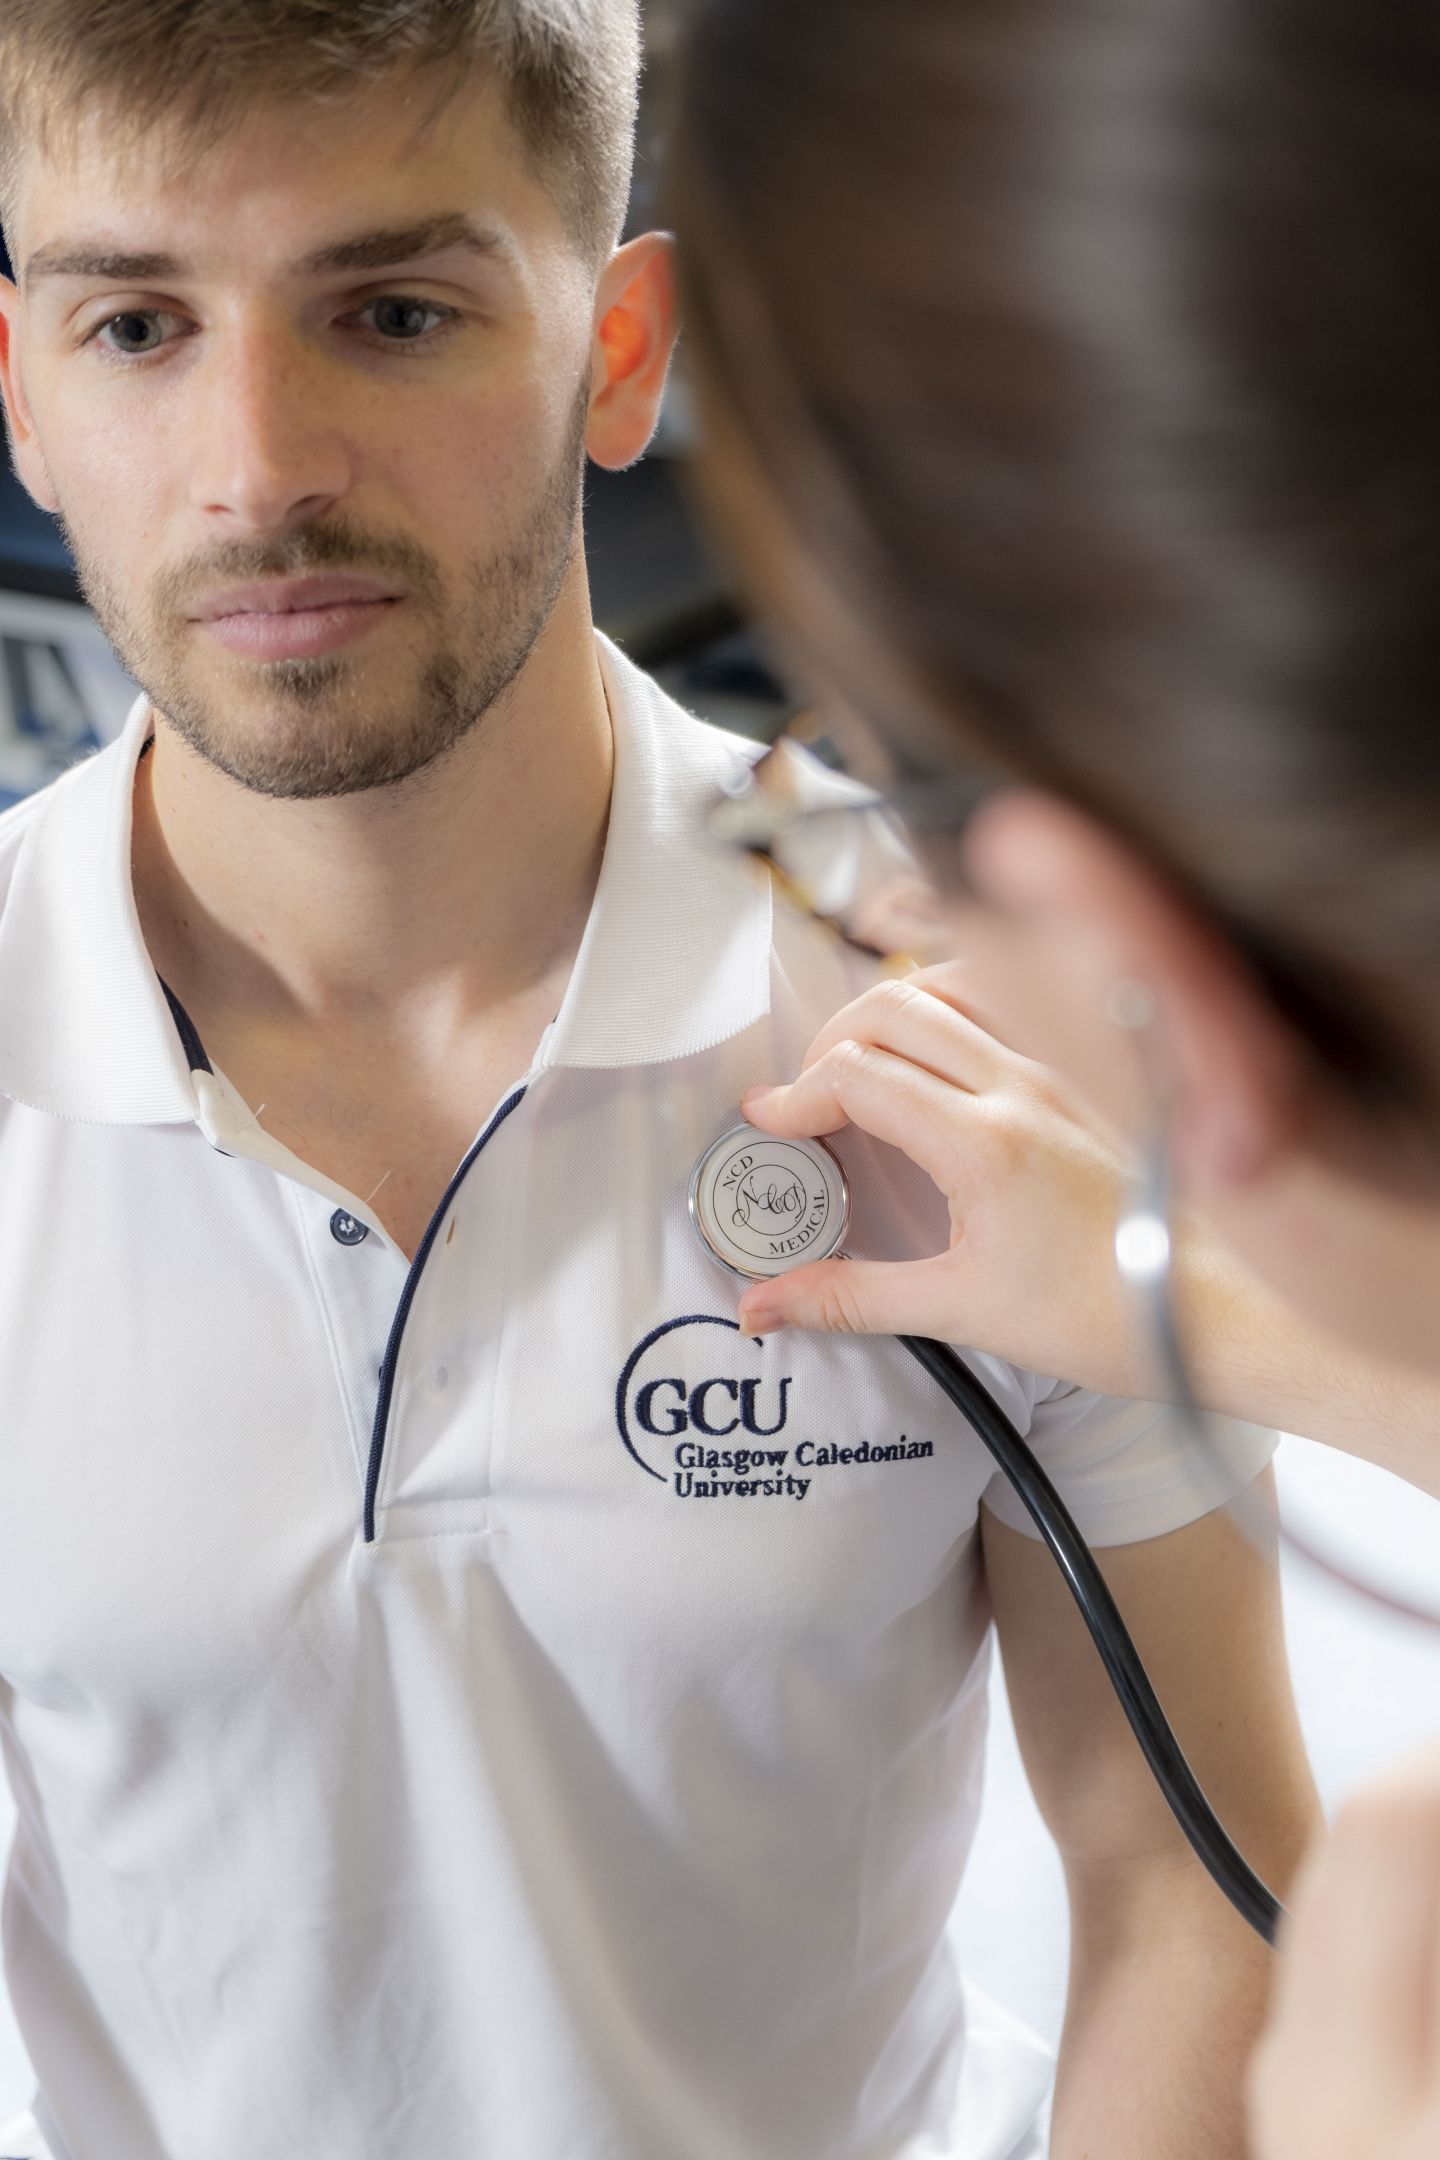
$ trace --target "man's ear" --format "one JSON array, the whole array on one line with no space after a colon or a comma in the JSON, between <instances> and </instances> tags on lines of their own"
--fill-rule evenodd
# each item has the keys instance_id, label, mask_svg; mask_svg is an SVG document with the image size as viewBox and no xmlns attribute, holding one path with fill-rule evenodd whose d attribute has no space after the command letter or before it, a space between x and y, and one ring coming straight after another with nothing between
<instances>
[{"instance_id":1,"label":"man's ear","mask_svg":"<svg viewBox=\"0 0 1440 2160\"><path fill-rule=\"evenodd\" d=\"M17 475L39 507L52 515L59 514L59 504L33 426L18 359L17 340L19 292L11 279L0 277L0 387L8 428L12 462Z\"/></svg>"},{"instance_id":2,"label":"man's ear","mask_svg":"<svg viewBox=\"0 0 1440 2160\"><path fill-rule=\"evenodd\" d=\"M983 907L967 912L965 930L984 980L986 1003L1015 1047L1065 1072L1115 1125L1135 1138L1154 1120L1157 1091L1168 1096L1175 1167L1181 1186L1192 1197L1257 1180L1296 1137L1304 1059L1300 1044L1268 1001L1243 959L1193 902L1142 851L1081 810L1041 792L1019 789L996 798L975 818L966 843L966 867ZM1116 987L1143 984L1156 1010L1145 1044L1116 1019Z\"/></svg>"},{"instance_id":3,"label":"man's ear","mask_svg":"<svg viewBox=\"0 0 1440 2160\"><path fill-rule=\"evenodd\" d=\"M635 462L649 445L657 424L678 329L672 243L666 235L647 234L619 248L606 267L598 289L592 362L592 393L586 448L594 462L607 469L619 470Z\"/></svg>"}]
</instances>

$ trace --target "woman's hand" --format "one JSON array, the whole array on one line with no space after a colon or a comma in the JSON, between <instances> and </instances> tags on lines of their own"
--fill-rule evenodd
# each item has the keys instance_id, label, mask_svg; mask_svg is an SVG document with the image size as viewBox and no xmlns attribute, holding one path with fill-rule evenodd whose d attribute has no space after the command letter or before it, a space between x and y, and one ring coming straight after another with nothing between
<instances>
[{"instance_id":1,"label":"woman's hand","mask_svg":"<svg viewBox=\"0 0 1440 2160\"><path fill-rule=\"evenodd\" d=\"M1106 1393L1148 1395L1160 1387L1138 1319L1117 1276L1112 1244L1129 1170L1120 1149L1096 1130L1058 1077L987 1035L965 1009L962 966L953 963L878 986L839 1013L813 1042L797 1082L746 1094L741 1106L752 1123L777 1136L822 1136L852 1125L900 1149L933 1179L950 1206L950 1248L932 1259L891 1264L836 1260L801 1269L748 1291L741 1304L742 1324L757 1334L785 1324L862 1333L917 1333L965 1343L1019 1365Z\"/></svg>"},{"instance_id":2,"label":"woman's hand","mask_svg":"<svg viewBox=\"0 0 1440 2160\"><path fill-rule=\"evenodd\" d=\"M1269 2026L1253 2064L1250 2113L1255 2160L1433 2160L1440 2151L1440 1750L1433 1749L1345 1808L1300 1875L1285 1932Z\"/></svg>"},{"instance_id":3,"label":"woman's hand","mask_svg":"<svg viewBox=\"0 0 1440 2160\"><path fill-rule=\"evenodd\" d=\"M852 1125L901 1150L934 1179L950 1206L949 1250L909 1264L828 1261L753 1287L741 1300L741 1320L756 1334L787 1324L842 1332L926 1334L988 1352L1020 1367L1107 1394L1164 1400L1169 1384L1153 1355L1145 1321L1118 1277L1113 1238L1130 1171L1125 1156L1056 1074L1007 1048L980 1025L966 1001L964 964L952 963L876 987L839 1013L814 1041L795 1084L745 1094L741 1107L755 1125L778 1136L822 1136ZM1276 1300L1193 1218L1178 1216L1171 1290L1193 1392L1207 1410L1311 1437L1383 1464L1428 1491L1440 1493L1440 1458L1434 1446L1440 1395L1435 1376L1397 1373L1360 1357Z\"/></svg>"}]
</instances>

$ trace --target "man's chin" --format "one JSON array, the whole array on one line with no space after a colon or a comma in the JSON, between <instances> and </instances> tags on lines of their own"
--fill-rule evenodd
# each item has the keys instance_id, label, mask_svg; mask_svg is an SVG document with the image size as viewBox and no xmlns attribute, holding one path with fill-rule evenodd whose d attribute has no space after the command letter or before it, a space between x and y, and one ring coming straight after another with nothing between
<instances>
[{"instance_id":1,"label":"man's chin","mask_svg":"<svg viewBox=\"0 0 1440 2160\"><path fill-rule=\"evenodd\" d=\"M262 740L228 731L220 735L200 734L181 727L179 731L199 758L250 793L276 800L313 801L334 800L399 786L429 768L452 747L450 742L418 742L410 735L401 740L374 739L360 744L352 738L330 744L312 734L290 743L270 736Z\"/></svg>"},{"instance_id":2,"label":"man's chin","mask_svg":"<svg viewBox=\"0 0 1440 2160\"><path fill-rule=\"evenodd\" d=\"M247 672L248 680L198 691L189 685L157 686L149 692L153 704L198 759L251 793L277 800L332 800L401 786L447 757L470 731L479 715L467 713L448 669L434 668L423 683L384 700L370 681L360 694L355 671L343 662L322 659L287 662Z\"/></svg>"},{"instance_id":3,"label":"man's chin","mask_svg":"<svg viewBox=\"0 0 1440 2160\"><path fill-rule=\"evenodd\" d=\"M353 683L357 671L352 664L338 657L326 656L247 664L245 671L260 699L283 700L290 704L317 705L334 696Z\"/></svg>"}]
</instances>

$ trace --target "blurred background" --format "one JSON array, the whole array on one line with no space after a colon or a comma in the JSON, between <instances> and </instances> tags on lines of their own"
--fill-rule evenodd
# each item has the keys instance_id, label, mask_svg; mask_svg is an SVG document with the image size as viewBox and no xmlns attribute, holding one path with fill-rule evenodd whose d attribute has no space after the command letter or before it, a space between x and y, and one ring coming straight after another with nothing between
<instances>
[{"instance_id":1,"label":"blurred background","mask_svg":"<svg viewBox=\"0 0 1440 2160\"><path fill-rule=\"evenodd\" d=\"M791 709L758 635L696 526L684 483L690 436L681 376L650 456L626 474L591 472L587 493L588 549L597 620L688 708L737 731L769 739ZM116 733L134 694L82 604L60 529L31 503L5 464L0 471L0 810L38 788ZM1440 1734L1440 1631L1389 1618L1296 1563L1286 1568L1287 1622L1303 1721L1327 1806L1407 1749ZM1063 2015L1067 1943L1059 1863L1028 1794L998 1673L987 1794L978 1843L953 1925L970 1976L1053 2042ZM1358 1524L1379 1573L1434 1587L1433 1555L1440 1550L1440 1508L1383 1473L1298 1440L1286 1440L1279 1459L1283 1500L1315 1537L1354 1553ZM657 221L666 60L683 0L646 0L650 64L631 226L637 232ZM0 2125L29 2099L29 2070L0 1987ZM0 1788L0 1851L8 1850L14 1813Z\"/></svg>"}]
</instances>

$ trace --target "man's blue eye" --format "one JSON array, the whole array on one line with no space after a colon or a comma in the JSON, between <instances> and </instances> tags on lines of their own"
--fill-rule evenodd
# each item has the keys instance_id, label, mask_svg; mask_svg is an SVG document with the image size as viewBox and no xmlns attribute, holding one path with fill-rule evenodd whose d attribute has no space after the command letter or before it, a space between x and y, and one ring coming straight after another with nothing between
<instances>
[{"instance_id":1,"label":"man's blue eye","mask_svg":"<svg viewBox=\"0 0 1440 2160\"><path fill-rule=\"evenodd\" d=\"M113 349L133 354L157 349L161 318L155 314L137 311L128 311L111 319L101 326L102 331L110 333ZM132 332L138 342L128 342Z\"/></svg>"},{"instance_id":2,"label":"man's blue eye","mask_svg":"<svg viewBox=\"0 0 1440 2160\"><path fill-rule=\"evenodd\" d=\"M377 327L386 337L401 341L411 341L424 333L426 317L439 317L443 312L430 304L404 298L386 298L370 304Z\"/></svg>"}]
</instances>

